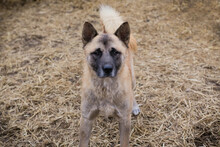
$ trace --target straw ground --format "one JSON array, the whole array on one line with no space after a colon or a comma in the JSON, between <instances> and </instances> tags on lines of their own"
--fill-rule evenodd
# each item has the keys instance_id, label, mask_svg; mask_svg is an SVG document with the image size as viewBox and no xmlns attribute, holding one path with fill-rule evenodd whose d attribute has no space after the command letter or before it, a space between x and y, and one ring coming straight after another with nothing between
<instances>
[{"instance_id":1,"label":"straw ground","mask_svg":"<svg viewBox=\"0 0 220 147\"><path fill-rule=\"evenodd\" d=\"M132 127L130 139L131 146L143 146L153 147L162 146L171 147L182 146L186 147L205 146L220 146L220 12L220 0L151 0L103 1L99 0L91 1L83 0L68 1L12 0L3 0L0 7L0 146L77 146L79 142L78 135L80 112L80 92L82 69L83 52L81 40L81 32L84 21L90 21L99 31L101 28L98 13L98 8L101 3L109 4L118 10L130 24L132 32L137 39L139 48L135 58L135 66L137 82L135 96L142 111L140 115L132 118ZM96 121L92 133L90 146L119 146L119 137L118 124L115 119L108 120L100 116Z\"/></svg>"}]
</instances>

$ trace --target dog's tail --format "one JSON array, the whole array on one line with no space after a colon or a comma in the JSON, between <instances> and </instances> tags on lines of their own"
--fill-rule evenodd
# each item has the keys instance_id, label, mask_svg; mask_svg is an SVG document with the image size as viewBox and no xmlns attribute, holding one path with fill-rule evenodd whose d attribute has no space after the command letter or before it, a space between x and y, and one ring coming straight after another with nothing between
<instances>
[{"instance_id":1,"label":"dog's tail","mask_svg":"<svg viewBox=\"0 0 220 147\"><path fill-rule=\"evenodd\" d=\"M100 10L100 17L104 26L103 25L104 29L104 32L111 33L113 34L119 27L123 22L123 20L119 13L116 10L109 6L103 5L101 5Z\"/></svg>"},{"instance_id":2,"label":"dog's tail","mask_svg":"<svg viewBox=\"0 0 220 147\"><path fill-rule=\"evenodd\" d=\"M109 6L103 5L101 5L100 10L100 16L103 26L103 31L106 33L113 33L111 34L115 33L115 32L124 21L123 20L119 13L119 12L116 11L116 10ZM137 49L137 44L135 38L131 35L130 34L129 49L131 49L134 53Z\"/></svg>"}]
</instances>

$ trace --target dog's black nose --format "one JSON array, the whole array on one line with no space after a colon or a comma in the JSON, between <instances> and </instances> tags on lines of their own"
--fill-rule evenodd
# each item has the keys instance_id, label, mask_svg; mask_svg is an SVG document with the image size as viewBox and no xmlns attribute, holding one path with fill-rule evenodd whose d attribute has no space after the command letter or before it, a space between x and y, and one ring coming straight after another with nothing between
<instances>
[{"instance_id":1,"label":"dog's black nose","mask_svg":"<svg viewBox=\"0 0 220 147\"><path fill-rule=\"evenodd\" d=\"M103 67L103 69L104 73L109 74L112 72L113 68L114 67L110 64L105 64Z\"/></svg>"}]
</instances>

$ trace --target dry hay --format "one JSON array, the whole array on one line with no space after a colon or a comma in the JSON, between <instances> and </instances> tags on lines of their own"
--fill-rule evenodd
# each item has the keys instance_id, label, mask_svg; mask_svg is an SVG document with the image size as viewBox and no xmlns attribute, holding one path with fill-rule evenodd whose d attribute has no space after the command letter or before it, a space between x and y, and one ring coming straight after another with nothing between
<instances>
[{"instance_id":1,"label":"dry hay","mask_svg":"<svg viewBox=\"0 0 220 147\"><path fill-rule=\"evenodd\" d=\"M155 0L115 1L111 0L104 2L100 0L92 1L36 1L2 0L0 8L0 107L0 146L78 146L78 133L80 113L80 91L83 53L81 39L81 29L84 21L91 21L100 31L99 18L97 10L100 3L106 3L117 9L131 25L133 34L137 38L139 47L135 62L137 85L135 92L136 99L139 103L142 111L138 117L132 117L131 146L147 146L151 147L162 146L220 146L220 34L220 2L216 0L209 1L205 0L177 0L169 1ZM99 117L94 124L91 139L91 146L118 146L119 140L118 122L114 119L109 121Z\"/></svg>"}]
</instances>

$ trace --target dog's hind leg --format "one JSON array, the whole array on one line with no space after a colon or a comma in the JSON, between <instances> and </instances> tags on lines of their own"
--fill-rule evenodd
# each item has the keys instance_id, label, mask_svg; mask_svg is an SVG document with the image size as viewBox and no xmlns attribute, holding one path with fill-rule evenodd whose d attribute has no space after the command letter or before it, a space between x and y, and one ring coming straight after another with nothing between
<instances>
[{"instance_id":1,"label":"dog's hind leg","mask_svg":"<svg viewBox=\"0 0 220 147\"><path fill-rule=\"evenodd\" d=\"M140 109L138 104L137 103L135 98L133 98L133 106L132 111L133 115L138 115L140 113Z\"/></svg>"}]
</instances>

